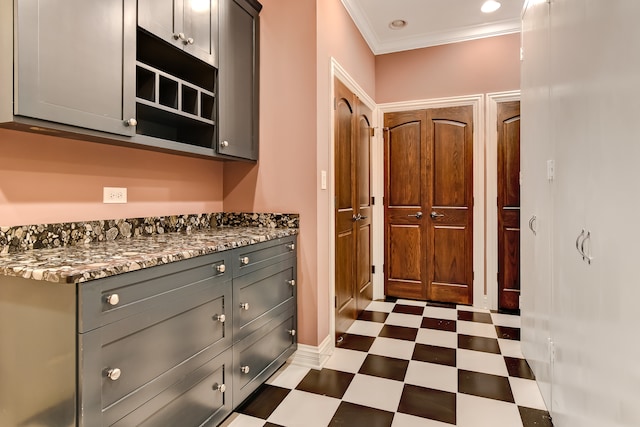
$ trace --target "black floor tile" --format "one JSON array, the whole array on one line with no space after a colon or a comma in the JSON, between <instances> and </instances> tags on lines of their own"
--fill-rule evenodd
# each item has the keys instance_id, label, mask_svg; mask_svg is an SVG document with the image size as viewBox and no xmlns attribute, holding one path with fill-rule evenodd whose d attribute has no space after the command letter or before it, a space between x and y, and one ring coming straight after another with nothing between
<instances>
[{"instance_id":1,"label":"black floor tile","mask_svg":"<svg viewBox=\"0 0 640 427\"><path fill-rule=\"evenodd\" d=\"M409 314L418 315L422 316L424 312L424 307L419 306L407 305L396 304L394 307L393 312L398 313Z\"/></svg>"},{"instance_id":2,"label":"black floor tile","mask_svg":"<svg viewBox=\"0 0 640 427\"><path fill-rule=\"evenodd\" d=\"M384 300L384 302L389 302L393 303L397 302L398 298L396 297L386 296Z\"/></svg>"},{"instance_id":3,"label":"black floor tile","mask_svg":"<svg viewBox=\"0 0 640 427\"><path fill-rule=\"evenodd\" d=\"M415 344L412 360L445 365L455 367L456 365L456 349L420 344Z\"/></svg>"},{"instance_id":4,"label":"black floor tile","mask_svg":"<svg viewBox=\"0 0 640 427\"><path fill-rule=\"evenodd\" d=\"M399 406L398 411L403 413L434 420L455 425L456 421L456 394L448 392L420 387L412 385L405 384Z\"/></svg>"},{"instance_id":5,"label":"black floor tile","mask_svg":"<svg viewBox=\"0 0 640 427\"><path fill-rule=\"evenodd\" d=\"M359 351L368 352L370 348L375 340L375 337L364 336L351 334L345 334L342 336L343 340L341 342L337 343L337 347L340 348L355 350Z\"/></svg>"},{"instance_id":6,"label":"black floor tile","mask_svg":"<svg viewBox=\"0 0 640 427\"><path fill-rule=\"evenodd\" d=\"M428 301L427 304L427 306L444 308L456 309L457 305L455 303L437 302Z\"/></svg>"},{"instance_id":7,"label":"black floor tile","mask_svg":"<svg viewBox=\"0 0 640 427\"><path fill-rule=\"evenodd\" d=\"M289 394L290 390L285 388L264 384L248 399L239 407L235 410L237 412L254 417L263 419L267 419L288 394Z\"/></svg>"},{"instance_id":8,"label":"black floor tile","mask_svg":"<svg viewBox=\"0 0 640 427\"><path fill-rule=\"evenodd\" d=\"M459 334L458 337L458 348L485 352L497 354L501 353L498 341L497 339Z\"/></svg>"},{"instance_id":9,"label":"black floor tile","mask_svg":"<svg viewBox=\"0 0 640 427\"><path fill-rule=\"evenodd\" d=\"M421 328L440 330L454 332L456 332L456 324L457 324L455 320L438 319L434 318L426 317L422 320Z\"/></svg>"},{"instance_id":10,"label":"black floor tile","mask_svg":"<svg viewBox=\"0 0 640 427\"><path fill-rule=\"evenodd\" d=\"M492 324L492 319L490 314L486 313L474 312L462 310L458 310L458 320L469 321Z\"/></svg>"},{"instance_id":11,"label":"black floor tile","mask_svg":"<svg viewBox=\"0 0 640 427\"><path fill-rule=\"evenodd\" d=\"M547 411L524 407L518 407L520 414L524 427L553 427L553 423L551 417Z\"/></svg>"},{"instance_id":12,"label":"black floor tile","mask_svg":"<svg viewBox=\"0 0 640 427\"><path fill-rule=\"evenodd\" d=\"M505 361L509 375L509 376L522 378L526 379L535 380L535 376L533 372L525 359L515 358L504 356Z\"/></svg>"},{"instance_id":13,"label":"black floor tile","mask_svg":"<svg viewBox=\"0 0 640 427\"><path fill-rule=\"evenodd\" d=\"M498 338L505 339L518 340L519 342L520 338L520 328L507 327L503 326L495 326Z\"/></svg>"},{"instance_id":14,"label":"black floor tile","mask_svg":"<svg viewBox=\"0 0 640 427\"><path fill-rule=\"evenodd\" d=\"M390 427L392 423L394 414L386 411L342 401L328 426L361 427Z\"/></svg>"},{"instance_id":15,"label":"black floor tile","mask_svg":"<svg viewBox=\"0 0 640 427\"><path fill-rule=\"evenodd\" d=\"M283 426L276 424L268 422L264 424L263 427L283 427Z\"/></svg>"},{"instance_id":16,"label":"black floor tile","mask_svg":"<svg viewBox=\"0 0 640 427\"><path fill-rule=\"evenodd\" d=\"M458 392L466 394L514 403L514 399L509 381L507 377L499 376L471 371L462 370L458 369Z\"/></svg>"},{"instance_id":17,"label":"black floor tile","mask_svg":"<svg viewBox=\"0 0 640 427\"><path fill-rule=\"evenodd\" d=\"M355 375L356 374L343 372L325 368L321 370L311 369L309 372L298 385L296 389L308 392L333 397L341 400Z\"/></svg>"},{"instance_id":18,"label":"black floor tile","mask_svg":"<svg viewBox=\"0 0 640 427\"><path fill-rule=\"evenodd\" d=\"M369 321L371 321L379 323L384 323L388 317L388 313L374 311L370 311L364 310L358 318L358 320Z\"/></svg>"},{"instance_id":19,"label":"black floor tile","mask_svg":"<svg viewBox=\"0 0 640 427\"><path fill-rule=\"evenodd\" d=\"M409 362L408 360L392 358L383 356L369 354L366 358L361 367L358 373L379 377L400 381L404 381Z\"/></svg>"},{"instance_id":20,"label":"black floor tile","mask_svg":"<svg viewBox=\"0 0 640 427\"><path fill-rule=\"evenodd\" d=\"M391 325L385 325L379 334L379 337L383 337L399 339L410 341L415 341L417 334L418 330L417 328L413 328Z\"/></svg>"}]
</instances>

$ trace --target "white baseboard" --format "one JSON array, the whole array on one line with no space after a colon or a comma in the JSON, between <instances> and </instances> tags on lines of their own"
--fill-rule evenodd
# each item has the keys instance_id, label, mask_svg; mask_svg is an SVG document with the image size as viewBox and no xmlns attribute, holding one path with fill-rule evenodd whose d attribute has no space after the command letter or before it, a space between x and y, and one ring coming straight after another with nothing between
<instances>
[{"instance_id":1,"label":"white baseboard","mask_svg":"<svg viewBox=\"0 0 640 427\"><path fill-rule=\"evenodd\" d=\"M314 346L299 344L296 352L290 359L292 364L293 364L318 370L322 369L325 364L333 352L334 348L334 342L329 334L319 346Z\"/></svg>"}]
</instances>

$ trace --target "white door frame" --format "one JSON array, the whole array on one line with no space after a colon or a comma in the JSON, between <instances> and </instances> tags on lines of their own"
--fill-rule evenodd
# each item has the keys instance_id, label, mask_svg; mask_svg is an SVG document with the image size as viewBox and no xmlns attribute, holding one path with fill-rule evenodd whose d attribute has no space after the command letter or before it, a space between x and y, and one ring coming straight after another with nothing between
<instances>
[{"instance_id":1,"label":"white door frame","mask_svg":"<svg viewBox=\"0 0 640 427\"><path fill-rule=\"evenodd\" d=\"M485 197L485 181L484 108L485 97L482 93L477 95L408 101L379 104L377 123L383 124L384 113L432 108L442 108L460 106L472 106L474 123L473 132L473 192L474 196L473 219L473 269L474 273L473 288L473 307L488 308L488 301L485 292ZM379 136L374 147L376 154L374 158L379 162L374 164L373 177L383 195L384 167L384 156L382 131L375 133ZM379 237L376 244L384 260L384 211L381 203L376 203L377 210L374 217L374 235ZM374 288L374 296L384 294L384 276L380 274L380 280L376 283L379 288Z\"/></svg>"},{"instance_id":2,"label":"white door frame","mask_svg":"<svg viewBox=\"0 0 640 427\"><path fill-rule=\"evenodd\" d=\"M486 105L487 109L486 118L486 194L487 208L486 237L487 241L486 246L487 295L489 302L489 309L498 310L498 221L497 198L497 109L498 103L520 100L520 90L490 93L486 94Z\"/></svg>"}]
</instances>

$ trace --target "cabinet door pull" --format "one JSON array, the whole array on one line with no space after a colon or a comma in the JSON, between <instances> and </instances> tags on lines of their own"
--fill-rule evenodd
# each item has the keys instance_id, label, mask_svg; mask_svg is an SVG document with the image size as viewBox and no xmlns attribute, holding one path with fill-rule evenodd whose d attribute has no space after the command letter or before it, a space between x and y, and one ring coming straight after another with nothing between
<instances>
[{"instance_id":1,"label":"cabinet door pull","mask_svg":"<svg viewBox=\"0 0 640 427\"><path fill-rule=\"evenodd\" d=\"M537 220L537 219L536 215L534 215L530 218L529 223L529 227L532 232L535 235L533 236L537 235L537 232L535 228L535 224Z\"/></svg>"},{"instance_id":2,"label":"cabinet door pull","mask_svg":"<svg viewBox=\"0 0 640 427\"><path fill-rule=\"evenodd\" d=\"M226 390L226 386L225 384L221 384L215 383L213 386L213 390L215 390L221 393L224 393Z\"/></svg>"},{"instance_id":3,"label":"cabinet door pull","mask_svg":"<svg viewBox=\"0 0 640 427\"><path fill-rule=\"evenodd\" d=\"M218 272L220 273L224 273L226 271L226 267L225 264L220 264L215 267Z\"/></svg>"},{"instance_id":4,"label":"cabinet door pull","mask_svg":"<svg viewBox=\"0 0 640 427\"><path fill-rule=\"evenodd\" d=\"M287 244L287 248L291 251L295 250L295 244L293 243L289 243L291 244Z\"/></svg>"},{"instance_id":5,"label":"cabinet door pull","mask_svg":"<svg viewBox=\"0 0 640 427\"><path fill-rule=\"evenodd\" d=\"M290 279L292 280L288 280L287 282L291 287L292 285L292 287L296 285L296 283L295 279Z\"/></svg>"},{"instance_id":6,"label":"cabinet door pull","mask_svg":"<svg viewBox=\"0 0 640 427\"><path fill-rule=\"evenodd\" d=\"M241 372L244 374L248 374L250 371L250 367L247 365L241 367Z\"/></svg>"},{"instance_id":7,"label":"cabinet door pull","mask_svg":"<svg viewBox=\"0 0 640 427\"><path fill-rule=\"evenodd\" d=\"M119 295L116 293L109 295L106 297L106 301L109 305L114 306L118 305L120 300L119 299Z\"/></svg>"},{"instance_id":8,"label":"cabinet door pull","mask_svg":"<svg viewBox=\"0 0 640 427\"><path fill-rule=\"evenodd\" d=\"M105 374L110 380L115 381L119 379L121 375L121 370L118 368L110 368L105 371Z\"/></svg>"},{"instance_id":9,"label":"cabinet door pull","mask_svg":"<svg viewBox=\"0 0 640 427\"><path fill-rule=\"evenodd\" d=\"M248 311L250 307L249 303L241 303L240 306L241 310L243 310Z\"/></svg>"},{"instance_id":10,"label":"cabinet door pull","mask_svg":"<svg viewBox=\"0 0 640 427\"><path fill-rule=\"evenodd\" d=\"M226 317L225 314L219 314L221 315L216 315L214 316L214 320L220 322L220 323L224 323L226 321Z\"/></svg>"},{"instance_id":11,"label":"cabinet door pull","mask_svg":"<svg viewBox=\"0 0 640 427\"><path fill-rule=\"evenodd\" d=\"M295 337L296 333L296 330L295 329L292 329L287 331L289 334L290 335L293 337Z\"/></svg>"},{"instance_id":12,"label":"cabinet door pull","mask_svg":"<svg viewBox=\"0 0 640 427\"><path fill-rule=\"evenodd\" d=\"M585 255L581 248L583 247L582 243L584 242L585 231L586 230L582 229L580 234L577 236L575 244L576 248L576 249L581 256L583 260L585 259Z\"/></svg>"},{"instance_id":13,"label":"cabinet door pull","mask_svg":"<svg viewBox=\"0 0 640 427\"><path fill-rule=\"evenodd\" d=\"M135 118L131 118L124 121L125 126L132 127L137 126L137 121Z\"/></svg>"},{"instance_id":14,"label":"cabinet door pull","mask_svg":"<svg viewBox=\"0 0 640 427\"><path fill-rule=\"evenodd\" d=\"M245 256L246 257L241 257L240 260L241 265L248 265L250 261L249 257Z\"/></svg>"},{"instance_id":15,"label":"cabinet door pull","mask_svg":"<svg viewBox=\"0 0 640 427\"><path fill-rule=\"evenodd\" d=\"M581 252L583 256L583 260L584 260L590 265L593 258L585 252L585 242L590 241L591 235L589 230L586 235L582 241L580 245L580 252ZM587 250L588 248L590 253L590 248L588 245Z\"/></svg>"}]
</instances>

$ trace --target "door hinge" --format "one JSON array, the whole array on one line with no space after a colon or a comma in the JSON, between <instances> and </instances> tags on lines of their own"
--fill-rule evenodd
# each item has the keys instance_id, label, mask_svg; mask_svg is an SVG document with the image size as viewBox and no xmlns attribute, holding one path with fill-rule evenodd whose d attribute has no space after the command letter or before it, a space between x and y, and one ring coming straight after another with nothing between
<instances>
[{"instance_id":1,"label":"door hinge","mask_svg":"<svg viewBox=\"0 0 640 427\"><path fill-rule=\"evenodd\" d=\"M475 272L472 272L472 280L475 280Z\"/></svg>"},{"instance_id":2,"label":"door hinge","mask_svg":"<svg viewBox=\"0 0 640 427\"><path fill-rule=\"evenodd\" d=\"M375 204L375 197L372 196L371 199L371 205L374 206Z\"/></svg>"},{"instance_id":3,"label":"door hinge","mask_svg":"<svg viewBox=\"0 0 640 427\"><path fill-rule=\"evenodd\" d=\"M375 129L376 128L372 127L370 129L370 136L373 137L375 136Z\"/></svg>"},{"instance_id":4,"label":"door hinge","mask_svg":"<svg viewBox=\"0 0 640 427\"><path fill-rule=\"evenodd\" d=\"M373 265L372 264L371 269L372 274L375 274L375 265Z\"/></svg>"},{"instance_id":5,"label":"door hinge","mask_svg":"<svg viewBox=\"0 0 640 427\"><path fill-rule=\"evenodd\" d=\"M337 296L335 296L335 300L334 305L335 303L335 308L339 307L338 306L338 301Z\"/></svg>"},{"instance_id":6,"label":"door hinge","mask_svg":"<svg viewBox=\"0 0 640 427\"><path fill-rule=\"evenodd\" d=\"M382 197L382 204L384 207L385 203L385 199L386 198Z\"/></svg>"}]
</instances>

